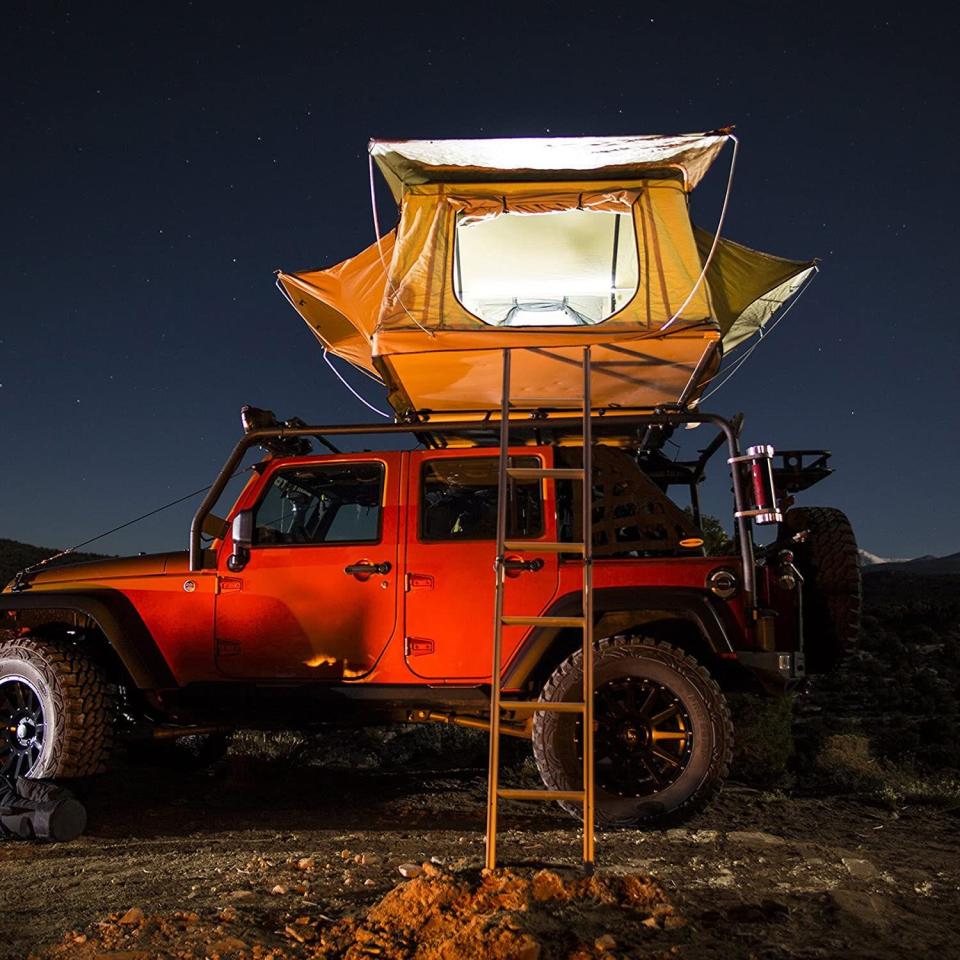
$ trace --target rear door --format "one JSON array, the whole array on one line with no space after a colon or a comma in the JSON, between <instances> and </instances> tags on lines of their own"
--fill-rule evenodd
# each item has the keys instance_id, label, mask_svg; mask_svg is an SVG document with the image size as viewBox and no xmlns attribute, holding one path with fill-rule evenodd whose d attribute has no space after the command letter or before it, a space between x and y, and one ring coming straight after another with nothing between
<instances>
[{"instance_id":1,"label":"rear door","mask_svg":"<svg viewBox=\"0 0 960 960\"><path fill-rule=\"evenodd\" d=\"M490 680L494 615L497 483L497 457L488 450L465 450L452 452L419 452L411 454L407 496L408 507L404 647L408 668L422 678L457 682ZM515 559L542 560L542 567L534 572L515 572L508 578L505 594L505 615L540 615L558 590L558 556L530 550ZM545 481L514 483L508 518L508 537L518 539L555 540L555 511L553 501L544 496L553 485ZM522 448L513 451L513 466L542 467L549 452L534 455ZM512 627L504 630L504 663L519 643L527 628Z\"/></svg>"},{"instance_id":2,"label":"rear door","mask_svg":"<svg viewBox=\"0 0 960 960\"><path fill-rule=\"evenodd\" d=\"M360 677L373 667L398 625L397 580L399 521L400 453L393 453L279 463L268 472L254 504L254 538L248 563L241 571L231 572L225 564L232 547L229 537L221 550L218 564L219 590L216 602L215 633L218 668L226 675L243 678L336 680Z\"/></svg>"}]
</instances>

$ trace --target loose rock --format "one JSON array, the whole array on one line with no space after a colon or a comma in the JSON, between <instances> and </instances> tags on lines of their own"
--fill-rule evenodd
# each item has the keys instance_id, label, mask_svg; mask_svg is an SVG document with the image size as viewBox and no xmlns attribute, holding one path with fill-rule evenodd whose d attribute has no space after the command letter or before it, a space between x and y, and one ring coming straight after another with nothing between
<instances>
[{"instance_id":1,"label":"loose rock","mask_svg":"<svg viewBox=\"0 0 960 960\"><path fill-rule=\"evenodd\" d=\"M877 867L870 860L854 858L843 857L842 862L847 869L851 876L857 879L867 880L876 878L879 874Z\"/></svg>"},{"instance_id":2,"label":"loose rock","mask_svg":"<svg viewBox=\"0 0 960 960\"><path fill-rule=\"evenodd\" d=\"M770 846L781 845L786 842L782 837L759 831L733 831L726 834L728 840L737 843L742 843L757 846Z\"/></svg>"}]
</instances>

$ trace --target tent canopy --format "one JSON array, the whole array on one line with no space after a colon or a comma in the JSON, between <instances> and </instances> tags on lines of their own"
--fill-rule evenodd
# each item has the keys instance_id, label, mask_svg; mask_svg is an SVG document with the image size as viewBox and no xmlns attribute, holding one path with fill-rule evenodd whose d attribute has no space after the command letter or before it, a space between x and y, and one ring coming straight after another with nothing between
<instances>
[{"instance_id":1,"label":"tent canopy","mask_svg":"<svg viewBox=\"0 0 960 960\"><path fill-rule=\"evenodd\" d=\"M720 239L707 263L714 237L691 224L687 197L728 138L722 134L696 134L673 137L582 138L469 141L371 141L371 152L400 203L399 226L354 257L326 270L278 275L280 285L326 349L385 382L393 408L402 416L428 409L433 416L499 408L502 349L513 348L517 407L569 410L582 405L579 360L583 345L593 347L595 405L612 410L693 402L719 365L721 355L762 327L814 268L812 263L784 260Z\"/></svg>"},{"instance_id":2,"label":"tent canopy","mask_svg":"<svg viewBox=\"0 0 960 960\"><path fill-rule=\"evenodd\" d=\"M407 187L427 183L542 181L582 179L651 179L665 177L680 177L691 191L703 177L729 137L727 132L718 132L668 136L646 136L488 139L478 140L370 140L369 149L398 203Z\"/></svg>"}]
</instances>

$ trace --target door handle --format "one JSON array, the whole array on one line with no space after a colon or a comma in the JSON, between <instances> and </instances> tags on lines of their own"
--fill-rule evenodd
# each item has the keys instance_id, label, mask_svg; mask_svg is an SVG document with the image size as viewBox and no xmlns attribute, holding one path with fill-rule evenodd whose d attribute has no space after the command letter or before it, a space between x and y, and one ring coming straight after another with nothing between
<instances>
[{"instance_id":1,"label":"door handle","mask_svg":"<svg viewBox=\"0 0 960 960\"><path fill-rule=\"evenodd\" d=\"M512 558L504 558L503 565L506 572L536 572L540 570L544 567L544 560L541 558L536 558L529 560L523 560Z\"/></svg>"},{"instance_id":2,"label":"door handle","mask_svg":"<svg viewBox=\"0 0 960 960\"><path fill-rule=\"evenodd\" d=\"M346 566L344 569L345 574L352 575L365 575L369 576L375 574L386 575L391 571L392 567L391 563L387 561L376 563L362 561Z\"/></svg>"}]
</instances>

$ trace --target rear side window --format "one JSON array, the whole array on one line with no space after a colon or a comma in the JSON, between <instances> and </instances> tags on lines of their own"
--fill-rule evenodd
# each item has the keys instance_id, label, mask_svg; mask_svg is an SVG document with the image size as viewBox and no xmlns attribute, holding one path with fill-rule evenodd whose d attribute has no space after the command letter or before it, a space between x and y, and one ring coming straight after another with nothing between
<instances>
[{"instance_id":1,"label":"rear side window","mask_svg":"<svg viewBox=\"0 0 960 960\"><path fill-rule=\"evenodd\" d=\"M379 541L383 494L384 464L377 462L314 465L309 467L279 471L274 476L268 490L256 509L254 537L254 545L282 545L348 543L373 543Z\"/></svg>"},{"instance_id":2,"label":"rear side window","mask_svg":"<svg viewBox=\"0 0 960 960\"><path fill-rule=\"evenodd\" d=\"M498 459L493 457L472 457L460 459L439 459L427 461L422 467L420 505L420 539L424 541L451 541L494 540L496 536L497 501L498 488L497 475ZM538 481L513 482L507 521L507 535L511 538L522 539L538 537L544 532L543 519L542 484ZM518 467L538 467L542 464L536 457L513 457L512 465Z\"/></svg>"}]
</instances>

